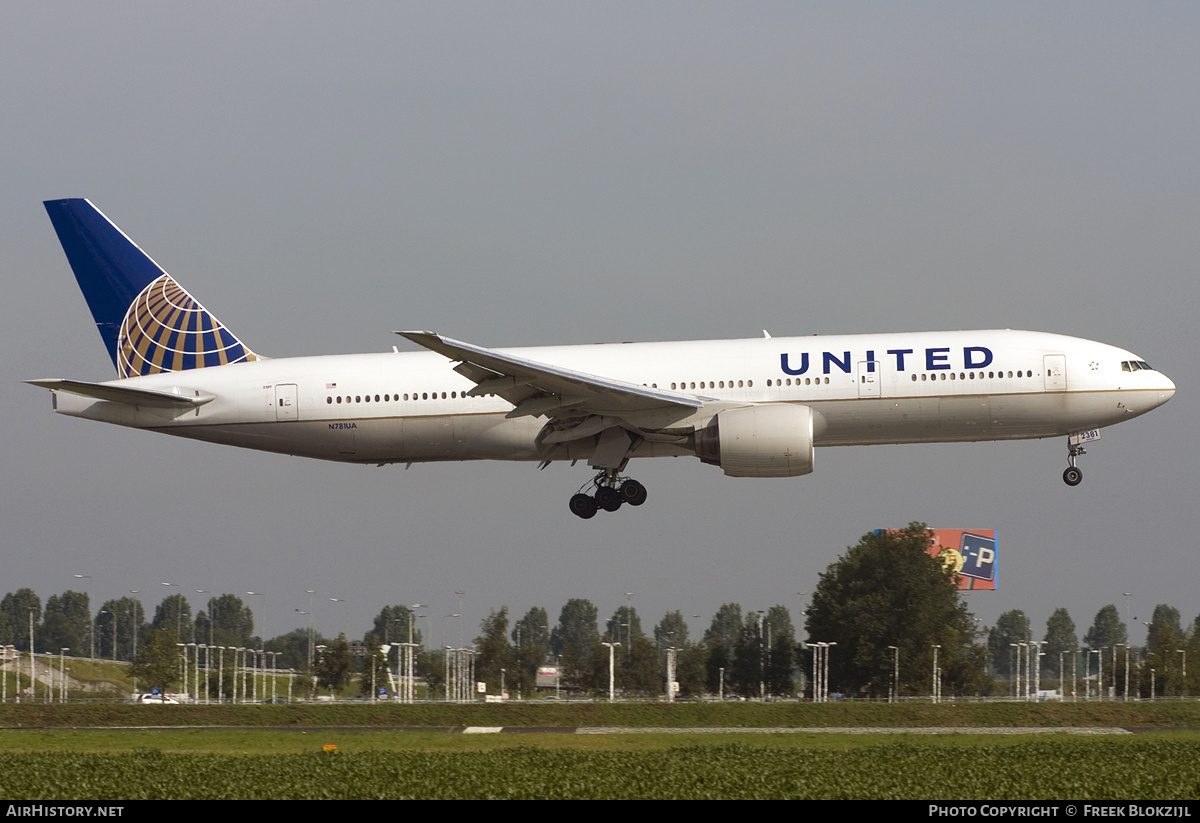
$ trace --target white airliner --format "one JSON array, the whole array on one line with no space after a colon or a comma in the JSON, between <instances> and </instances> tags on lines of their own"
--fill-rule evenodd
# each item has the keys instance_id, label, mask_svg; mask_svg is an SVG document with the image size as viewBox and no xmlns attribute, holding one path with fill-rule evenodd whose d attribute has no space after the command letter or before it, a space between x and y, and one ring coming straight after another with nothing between
<instances>
[{"instance_id":1,"label":"white airliner","mask_svg":"<svg viewBox=\"0 0 1200 823\"><path fill-rule=\"evenodd\" d=\"M540 462L585 460L597 473L570 499L570 511L583 518L646 502L646 487L622 474L631 457L694 456L734 477L791 477L812 472L815 446L978 441L1068 437L1066 484L1074 486L1083 478L1074 461L1100 429L1146 413L1172 398L1176 385L1136 354L1107 344L1054 334L1008 330L958 331L748 339L488 349L425 331L396 332L429 351L268 359L251 351L87 200L50 200L44 203L120 378L100 383L48 378L28 382L52 390L57 413L247 448L336 461L379 464L490 459Z\"/></svg>"}]
</instances>

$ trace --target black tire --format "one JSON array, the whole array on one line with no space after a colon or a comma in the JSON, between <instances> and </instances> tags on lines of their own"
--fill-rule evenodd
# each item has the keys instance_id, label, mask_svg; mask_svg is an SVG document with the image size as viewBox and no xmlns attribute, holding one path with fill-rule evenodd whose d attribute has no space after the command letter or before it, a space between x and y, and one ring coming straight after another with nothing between
<instances>
[{"instance_id":1,"label":"black tire","mask_svg":"<svg viewBox=\"0 0 1200 823\"><path fill-rule=\"evenodd\" d=\"M601 486L596 493L595 500L599 507L609 512L614 512L618 510L622 504L623 500L618 490L608 486Z\"/></svg>"},{"instance_id":2,"label":"black tire","mask_svg":"<svg viewBox=\"0 0 1200 823\"><path fill-rule=\"evenodd\" d=\"M1078 468L1073 466L1067 468L1063 474L1063 479L1066 484L1073 487L1079 485L1082 480L1082 471Z\"/></svg>"},{"instance_id":3,"label":"black tire","mask_svg":"<svg viewBox=\"0 0 1200 823\"><path fill-rule=\"evenodd\" d=\"M632 479L627 479L622 485L619 490L624 502L632 506L639 506L645 503L647 499L648 493L644 485L637 481Z\"/></svg>"},{"instance_id":4,"label":"black tire","mask_svg":"<svg viewBox=\"0 0 1200 823\"><path fill-rule=\"evenodd\" d=\"M595 515L597 511L597 504L596 499L588 495L582 494L576 494L570 499L569 506L572 513L583 519L589 519Z\"/></svg>"}]
</instances>

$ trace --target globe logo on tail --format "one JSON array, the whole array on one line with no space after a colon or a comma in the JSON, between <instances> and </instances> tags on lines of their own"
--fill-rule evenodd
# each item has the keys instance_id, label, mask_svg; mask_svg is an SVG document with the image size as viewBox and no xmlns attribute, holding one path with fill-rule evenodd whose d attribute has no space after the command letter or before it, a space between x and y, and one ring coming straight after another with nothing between
<instances>
[{"instance_id":1,"label":"globe logo on tail","mask_svg":"<svg viewBox=\"0 0 1200 823\"><path fill-rule=\"evenodd\" d=\"M195 369L258 360L257 356L247 348L222 324L169 275L163 274L144 288L130 306L119 330L117 352L117 369L122 378Z\"/></svg>"}]
</instances>

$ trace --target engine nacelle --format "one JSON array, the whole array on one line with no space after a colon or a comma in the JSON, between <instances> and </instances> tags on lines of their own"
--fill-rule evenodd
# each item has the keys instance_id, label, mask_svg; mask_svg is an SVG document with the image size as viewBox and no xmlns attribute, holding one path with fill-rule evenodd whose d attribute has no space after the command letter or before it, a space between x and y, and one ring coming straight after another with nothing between
<instances>
[{"instance_id":1,"label":"engine nacelle","mask_svg":"<svg viewBox=\"0 0 1200 823\"><path fill-rule=\"evenodd\" d=\"M695 436L696 454L703 462L720 466L726 475L737 477L789 477L812 473L814 463L814 415L811 407L797 404L775 403L721 411L702 429L697 430Z\"/></svg>"}]
</instances>

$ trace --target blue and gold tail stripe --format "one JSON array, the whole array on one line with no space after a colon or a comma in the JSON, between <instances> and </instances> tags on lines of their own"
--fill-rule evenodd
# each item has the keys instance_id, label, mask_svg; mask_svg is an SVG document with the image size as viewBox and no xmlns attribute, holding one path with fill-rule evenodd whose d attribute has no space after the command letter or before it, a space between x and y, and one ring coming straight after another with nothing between
<instances>
[{"instance_id":1,"label":"blue and gold tail stripe","mask_svg":"<svg viewBox=\"0 0 1200 823\"><path fill-rule=\"evenodd\" d=\"M169 275L163 274L144 288L129 307L118 335L118 372L124 377L179 371L257 360L257 356L247 348L224 326Z\"/></svg>"}]
</instances>

